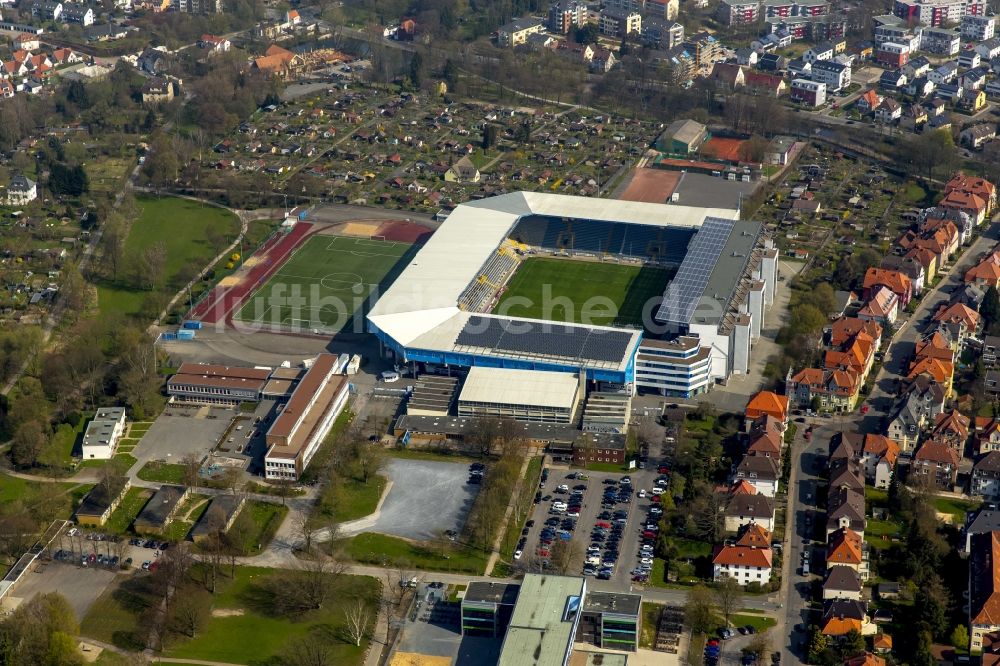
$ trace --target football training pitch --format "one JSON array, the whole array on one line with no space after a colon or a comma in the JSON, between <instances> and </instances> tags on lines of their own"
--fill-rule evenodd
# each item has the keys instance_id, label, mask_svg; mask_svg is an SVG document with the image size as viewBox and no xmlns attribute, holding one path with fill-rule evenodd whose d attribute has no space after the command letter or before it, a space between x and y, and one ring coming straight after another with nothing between
<instances>
[{"instance_id":1,"label":"football training pitch","mask_svg":"<svg viewBox=\"0 0 1000 666\"><path fill-rule=\"evenodd\" d=\"M505 292L492 312L509 316L598 325L627 325L641 327L643 323L643 313L652 309L652 301L661 295L676 271L650 266L589 262L534 257L524 261L510 281Z\"/></svg>"},{"instance_id":2,"label":"football training pitch","mask_svg":"<svg viewBox=\"0 0 1000 666\"><path fill-rule=\"evenodd\" d=\"M279 269L240 309L236 316L239 321L306 329L319 329L330 332L342 331L354 321L362 326L367 299L374 293L381 293L398 275L415 246L406 243L340 236L317 235L306 240Z\"/></svg>"}]
</instances>

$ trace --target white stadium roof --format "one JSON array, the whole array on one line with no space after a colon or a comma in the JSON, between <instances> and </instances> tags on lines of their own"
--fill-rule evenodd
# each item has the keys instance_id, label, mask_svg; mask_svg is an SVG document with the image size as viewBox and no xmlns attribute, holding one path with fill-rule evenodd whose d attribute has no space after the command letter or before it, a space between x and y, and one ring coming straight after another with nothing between
<instances>
[{"instance_id":1,"label":"white stadium roof","mask_svg":"<svg viewBox=\"0 0 1000 666\"><path fill-rule=\"evenodd\" d=\"M530 192L518 192L462 204L453 211L371 309L367 318L379 330L403 347L440 351L455 351L457 338L472 317L489 318L493 316L462 311L458 306L459 297L477 277L491 255L509 235L519 218L530 215L550 216L652 226L699 228L707 217L738 219L739 211L729 209L711 209ZM566 324L558 324L561 329L575 328L621 333L624 329ZM642 333L635 331L629 344L630 349ZM613 366L623 368L628 359L624 357ZM595 365L608 367L607 361Z\"/></svg>"},{"instance_id":2,"label":"white stadium roof","mask_svg":"<svg viewBox=\"0 0 1000 666\"><path fill-rule=\"evenodd\" d=\"M473 366L469 371L459 398L459 402L469 402L510 405L524 405L536 407L572 409L577 399L580 381L578 374L565 372L542 371L481 367Z\"/></svg>"}]
</instances>

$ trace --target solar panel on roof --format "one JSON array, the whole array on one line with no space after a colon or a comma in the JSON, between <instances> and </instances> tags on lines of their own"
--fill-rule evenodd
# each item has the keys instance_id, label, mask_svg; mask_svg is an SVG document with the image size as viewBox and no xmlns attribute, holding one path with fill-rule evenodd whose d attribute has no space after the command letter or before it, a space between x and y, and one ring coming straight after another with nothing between
<instances>
[{"instance_id":1,"label":"solar panel on roof","mask_svg":"<svg viewBox=\"0 0 1000 666\"><path fill-rule=\"evenodd\" d=\"M664 298L654 318L660 322L681 323L688 323L703 295L708 282L735 224L735 221L707 217L688 247L688 251L676 275L664 292Z\"/></svg>"},{"instance_id":2,"label":"solar panel on roof","mask_svg":"<svg viewBox=\"0 0 1000 666\"><path fill-rule=\"evenodd\" d=\"M589 328L585 326L572 326L549 322L537 322L519 319L471 316L456 339L456 346L476 347L501 352L612 362L620 362L627 352L632 336L631 332Z\"/></svg>"}]
</instances>

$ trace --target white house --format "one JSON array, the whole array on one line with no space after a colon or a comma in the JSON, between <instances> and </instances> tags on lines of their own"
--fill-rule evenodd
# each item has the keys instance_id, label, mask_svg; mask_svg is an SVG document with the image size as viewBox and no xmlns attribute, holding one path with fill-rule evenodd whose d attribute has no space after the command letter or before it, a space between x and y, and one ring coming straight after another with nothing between
<instances>
[{"instance_id":1,"label":"white house","mask_svg":"<svg viewBox=\"0 0 1000 666\"><path fill-rule=\"evenodd\" d=\"M83 460L96 459L110 459L114 454L117 446L124 432L126 417L124 408L115 407L99 409L94 418L88 425L84 435L82 446L82 456Z\"/></svg>"},{"instance_id":2,"label":"white house","mask_svg":"<svg viewBox=\"0 0 1000 666\"><path fill-rule=\"evenodd\" d=\"M23 175L17 175L12 178L7 189L7 203L14 206L25 205L33 201L37 198L37 184Z\"/></svg>"},{"instance_id":3,"label":"white house","mask_svg":"<svg viewBox=\"0 0 1000 666\"><path fill-rule=\"evenodd\" d=\"M764 585L770 581L773 557L770 545L771 535L769 531L756 524L751 524L746 527L733 545L725 545L717 548L713 558L713 577L717 582L725 577L733 578L739 585L744 586L753 583Z\"/></svg>"},{"instance_id":4,"label":"white house","mask_svg":"<svg viewBox=\"0 0 1000 666\"><path fill-rule=\"evenodd\" d=\"M826 84L827 91L837 92L851 85L851 69L849 66L836 62L820 60L812 64L810 78L814 81Z\"/></svg>"}]
</instances>

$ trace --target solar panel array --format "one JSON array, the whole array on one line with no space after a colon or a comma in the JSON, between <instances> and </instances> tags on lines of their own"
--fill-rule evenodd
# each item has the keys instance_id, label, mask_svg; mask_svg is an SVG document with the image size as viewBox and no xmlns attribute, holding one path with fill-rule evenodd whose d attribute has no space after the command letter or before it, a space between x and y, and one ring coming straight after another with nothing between
<instances>
[{"instance_id":1,"label":"solar panel array","mask_svg":"<svg viewBox=\"0 0 1000 666\"><path fill-rule=\"evenodd\" d=\"M713 271L736 223L736 221L710 217L706 219L689 245L687 253L676 275L664 291L664 298L654 318L659 322L685 324L689 323L703 295Z\"/></svg>"},{"instance_id":2,"label":"solar panel array","mask_svg":"<svg viewBox=\"0 0 1000 666\"><path fill-rule=\"evenodd\" d=\"M551 322L539 322L515 319L496 318L472 315L456 339L455 346L483 348L497 352L619 363L627 354L632 335L629 331L598 329L582 326L569 326Z\"/></svg>"}]
</instances>

